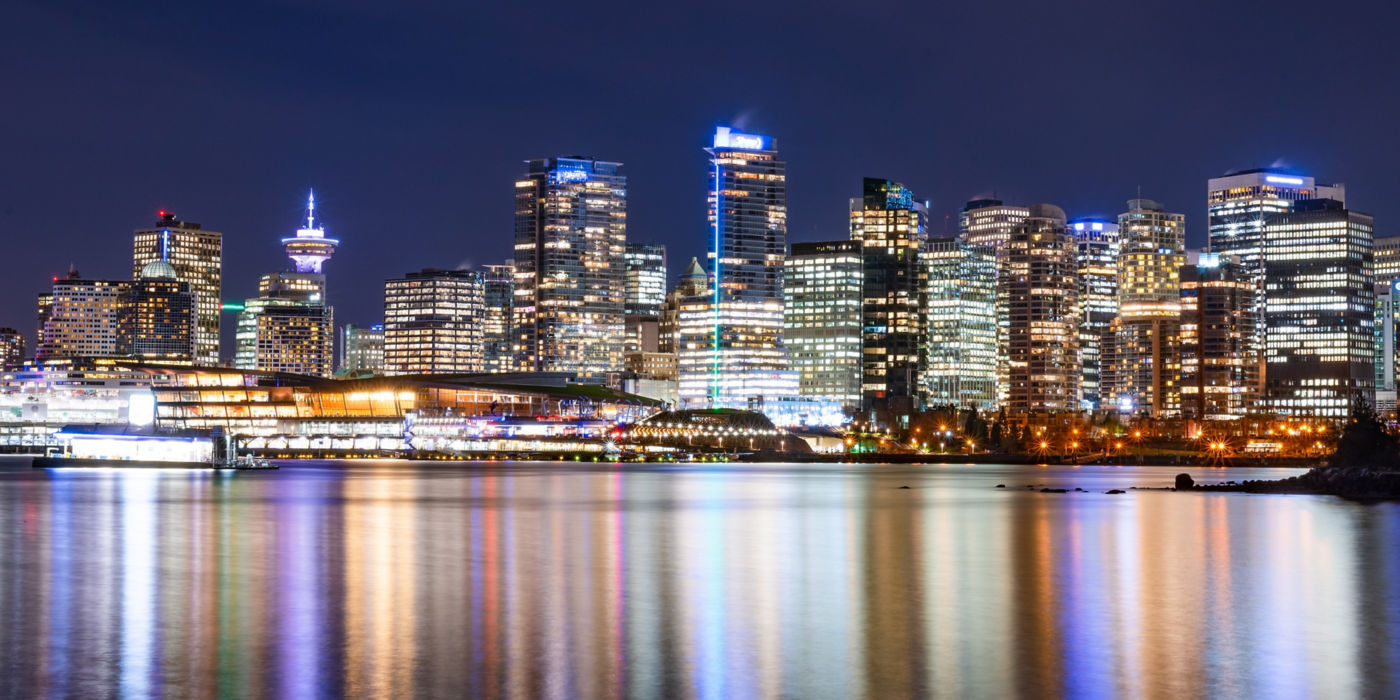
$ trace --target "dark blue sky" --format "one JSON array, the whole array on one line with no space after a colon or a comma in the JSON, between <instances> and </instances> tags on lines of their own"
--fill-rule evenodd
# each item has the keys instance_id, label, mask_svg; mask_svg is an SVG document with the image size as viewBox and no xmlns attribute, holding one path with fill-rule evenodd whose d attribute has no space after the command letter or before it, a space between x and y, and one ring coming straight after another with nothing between
<instances>
[{"instance_id":1,"label":"dark blue sky","mask_svg":"<svg viewBox=\"0 0 1400 700\"><path fill-rule=\"evenodd\" d=\"M673 275L704 248L704 146L715 124L729 123L776 136L789 167L791 241L846 237L846 198L859 195L863 175L898 179L932 202L937 232L969 196L994 190L1008 202L1057 202L1072 216L1116 214L1137 189L1187 216L1191 245L1202 242L1205 179L1227 170L1281 163L1329 181L1346 182L1351 207L1375 214L1382 236L1400 216L1397 158L1400 122L1400 13L1388 2L895 3L482 3L316 0L276 3L89 3L9 1L0 9L1 137L0 232L8 265L0 280L0 323L32 331L35 295L72 262L89 278L129 275L130 233L163 207L225 234L225 298L252 296L258 274L287 264L277 240L297 228L306 188L315 187L323 219L343 248L326 266L339 322L378 321L384 278L422 267L491 263L510 256L513 182L526 158L575 153L622 161L629 180L629 239L668 244Z\"/></svg>"}]
</instances>

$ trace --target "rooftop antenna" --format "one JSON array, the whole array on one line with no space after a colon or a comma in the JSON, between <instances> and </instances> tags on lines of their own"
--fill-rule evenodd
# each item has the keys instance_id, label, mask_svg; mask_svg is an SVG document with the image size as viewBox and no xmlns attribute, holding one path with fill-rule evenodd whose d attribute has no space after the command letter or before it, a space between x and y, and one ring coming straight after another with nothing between
<instances>
[{"instance_id":1,"label":"rooftop antenna","mask_svg":"<svg viewBox=\"0 0 1400 700\"><path fill-rule=\"evenodd\" d=\"M314 189L309 191L307 210L307 229L314 229L314 209L315 205L314 198Z\"/></svg>"}]
</instances>

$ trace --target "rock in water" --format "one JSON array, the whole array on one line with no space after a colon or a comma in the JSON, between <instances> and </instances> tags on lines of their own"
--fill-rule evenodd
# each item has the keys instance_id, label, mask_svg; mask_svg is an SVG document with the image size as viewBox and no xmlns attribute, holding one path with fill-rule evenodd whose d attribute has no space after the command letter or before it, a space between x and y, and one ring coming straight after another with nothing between
<instances>
[{"instance_id":1,"label":"rock in water","mask_svg":"<svg viewBox=\"0 0 1400 700\"><path fill-rule=\"evenodd\" d=\"M1122 490L1116 489L1112 489L1105 492L1107 494L1122 494L1126 493Z\"/></svg>"},{"instance_id":2,"label":"rock in water","mask_svg":"<svg viewBox=\"0 0 1400 700\"><path fill-rule=\"evenodd\" d=\"M1005 484L998 484L997 483L996 488L1005 488Z\"/></svg>"},{"instance_id":3,"label":"rock in water","mask_svg":"<svg viewBox=\"0 0 1400 700\"><path fill-rule=\"evenodd\" d=\"M904 485L898 488L902 489L911 489L911 487L907 485Z\"/></svg>"},{"instance_id":4,"label":"rock in water","mask_svg":"<svg viewBox=\"0 0 1400 700\"><path fill-rule=\"evenodd\" d=\"M1175 478L1175 488L1178 490L1191 490L1195 487L1193 478L1188 473L1180 473Z\"/></svg>"}]
</instances>

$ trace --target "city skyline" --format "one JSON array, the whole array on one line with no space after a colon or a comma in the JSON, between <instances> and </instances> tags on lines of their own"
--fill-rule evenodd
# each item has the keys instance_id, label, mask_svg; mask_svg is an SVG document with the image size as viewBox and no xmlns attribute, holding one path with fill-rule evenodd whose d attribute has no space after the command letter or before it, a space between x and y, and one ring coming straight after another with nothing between
<instances>
[{"instance_id":1,"label":"city skyline","mask_svg":"<svg viewBox=\"0 0 1400 700\"><path fill-rule=\"evenodd\" d=\"M897 180L931 201L930 233L956 230L956 212L971 196L993 192L1009 203L1054 202L1072 217L1111 217L1137 189L1186 217L1188 247L1200 247L1205 235L1204 180L1228 171L1283 163L1347 188L1382 225L1400 218L1400 205L1384 194L1400 187L1400 174L1388 163L1397 141L1385 118L1399 98L1375 86L1395 65L1394 54L1372 52L1396 8L1337 9L1338 30L1315 38L1309 52L1279 52L1277 40L1300 31L1287 5L1263 17L1244 8L1093 8L1079 12L1026 11L1013 7L908 8L908 21L930 27L928 40L885 46L860 29L875 20L839 10L802 17L772 8L749 8L748 21L773 28L774 37L741 59L719 51L724 38L688 30L724 8L669 9L645 47L654 61L612 46L597 59L617 75L596 71L557 94L521 93L514 78L542 69L538 58L513 66L509 28L534 16L509 7L490 12L411 7L387 27L370 8L165 8L112 17L93 9L20 5L5 42L21 53L61 44L66 51L21 73L16 90L47 108L0 115L0 125L16 137L12 157L26 166L0 176L0 232L32 266L0 282L0 299L27 298L71 263L96 278L126 276L101 253L163 207L226 235L225 301L255 297L256 278L279 253L278 241L301 222L303 192L314 186L328 233L346 243L326 270L333 277L378 279L429 266L484 265L509 257L511 211L500 205L525 158L578 153L625 163L630 182L629 239L668 245L673 283L682 263L706 252L701 142L717 123L727 123L780 137L790 172L790 243L842 238L850 193L866 175ZM1154 92L1170 84L1178 93L1151 112L1075 109L1073 114L1026 113L1016 96L1032 88L1058 90L1066 101L1129 104ZM540 41L558 41L578 29L618 39L638 28L606 14L567 10L537 27ZM1133 45L1122 61L1106 61L1092 45L1042 40L1051 35L1119 36L1149 20L1176 41ZM912 98L861 95L859 78L875 68L877 58L901 65L925 86ZM373 323L379 290L342 285L331 292L342 321ZM1263 58L1271 67L1250 91L1237 90L1218 77L1219 66ZM171 53L142 41L152 27L208 39L198 55ZM151 120L142 114L165 94L201 106L199 119ZM0 308L0 326L31 327L27 308ZM1338 114L1329 106L1359 93L1373 106ZM754 66L762 79L733 83L713 78ZM582 101L568 110L540 109L559 97ZM717 56L703 71L687 65L696 54ZM830 45L795 62L805 46ZM929 110L960 94L955 109ZM49 222L60 210L67 223L55 231ZM637 89L652 97L632 108ZM1148 146L1169 156L1142 158Z\"/></svg>"}]
</instances>

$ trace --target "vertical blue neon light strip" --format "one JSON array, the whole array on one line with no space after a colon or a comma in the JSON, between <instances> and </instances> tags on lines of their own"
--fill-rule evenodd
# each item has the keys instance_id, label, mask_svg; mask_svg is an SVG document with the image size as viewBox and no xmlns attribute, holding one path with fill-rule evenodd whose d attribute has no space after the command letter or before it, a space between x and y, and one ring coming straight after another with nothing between
<instances>
[{"instance_id":1,"label":"vertical blue neon light strip","mask_svg":"<svg viewBox=\"0 0 1400 700\"><path fill-rule=\"evenodd\" d=\"M715 252L714 267L713 314L714 324L713 335L712 382L710 394L710 407L714 408L719 395L720 313L720 273L721 267L720 232L722 216L720 157L718 153L714 153L714 174L715 216L713 239L713 248Z\"/></svg>"},{"instance_id":2,"label":"vertical blue neon light strip","mask_svg":"<svg viewBox=\"0 0 1400 700\"><path fill-rule=\"evenodd\" d=\"M161 262L168 262L169 229L163 229L161 236L160 258Z\"/></svg>"}]
</instances>

